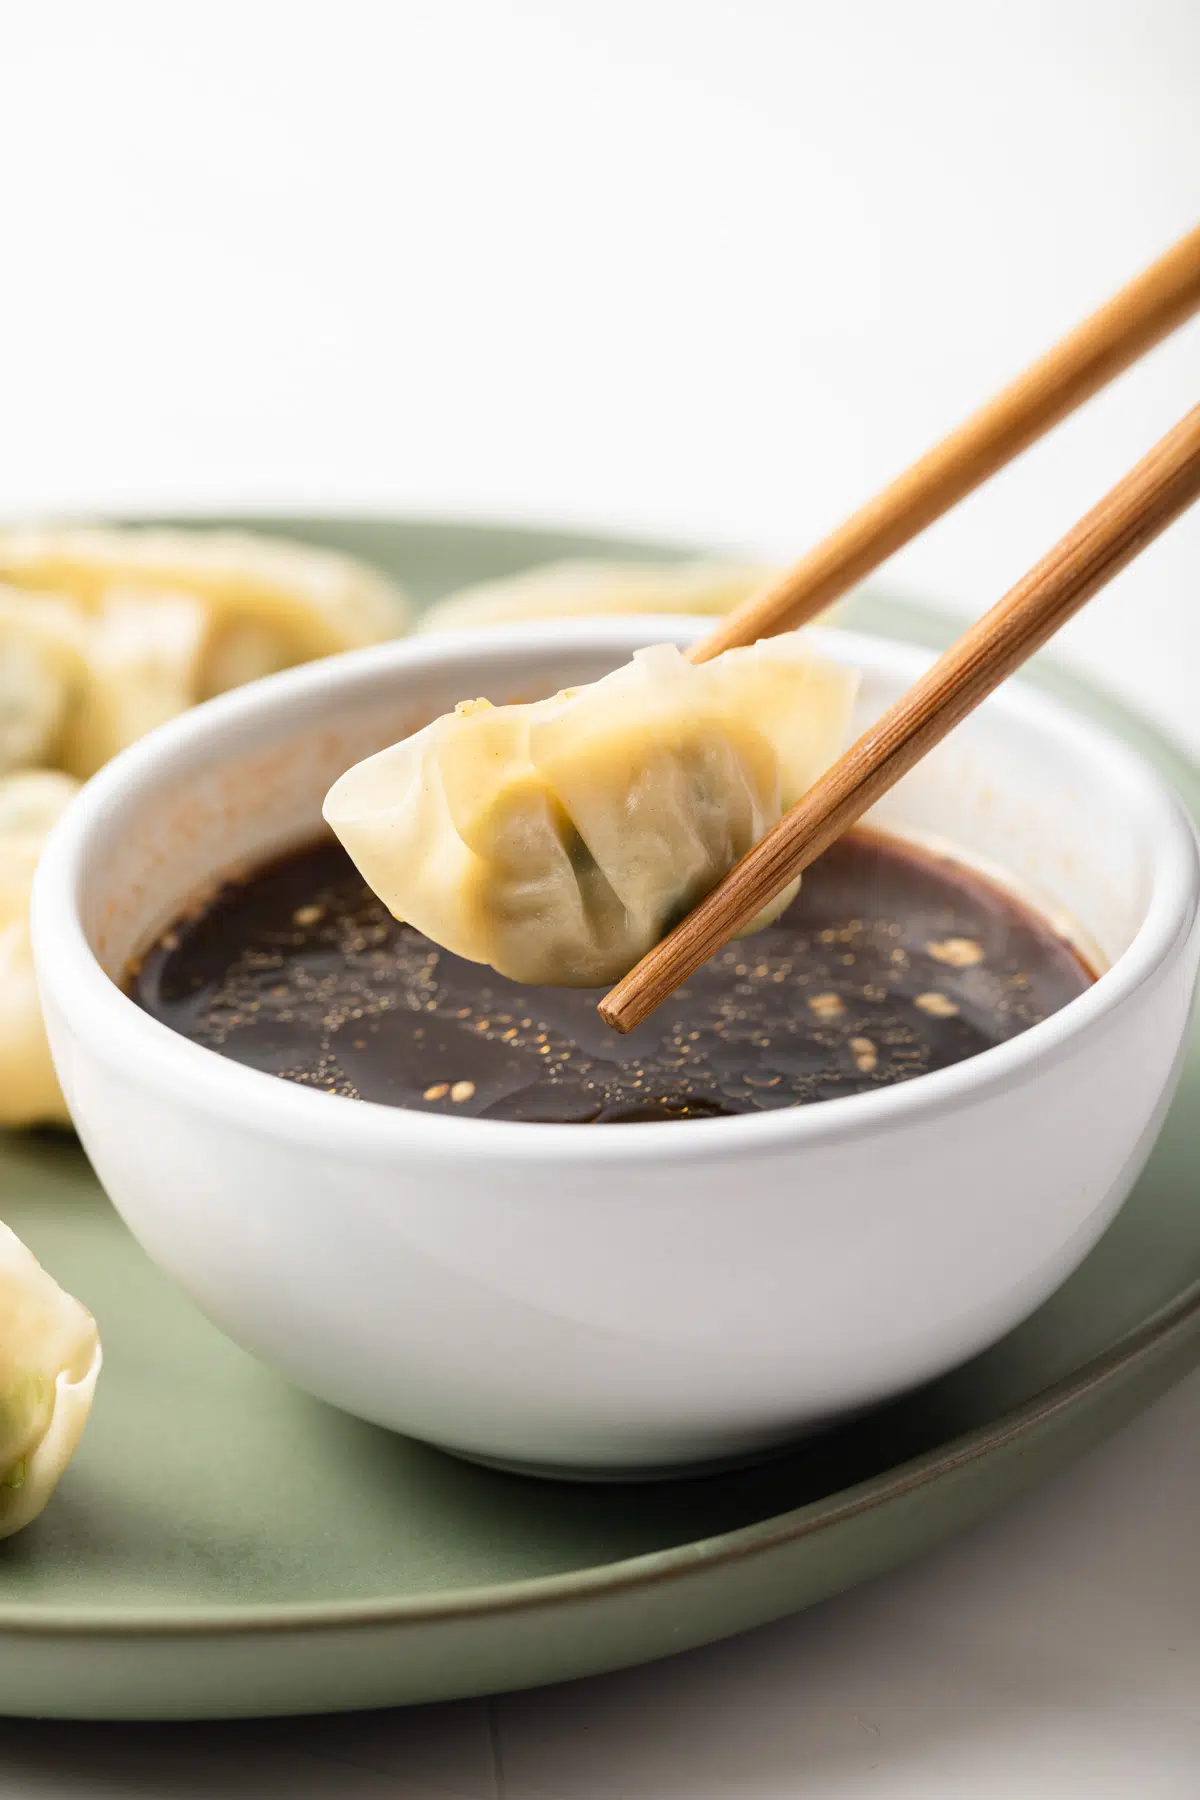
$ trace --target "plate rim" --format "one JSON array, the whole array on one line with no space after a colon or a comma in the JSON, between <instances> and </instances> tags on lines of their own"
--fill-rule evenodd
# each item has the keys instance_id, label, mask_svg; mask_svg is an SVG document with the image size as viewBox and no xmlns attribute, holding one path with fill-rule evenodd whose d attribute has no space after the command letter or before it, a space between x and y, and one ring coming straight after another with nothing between
<instances>
[{"instance_id":1,"label":"plate rim","mask_svg":"<svg viewBox=\"0 0 1200 1800\"><path fill-rule=\"evenodd\" d=\"M1200 1283L1199 1279L1106 1351L997 1418L864 1481L759 1522L705 1538L576 1571L414 1597L156 1609L143 1614L134 1610L0 1607L0 1632L23 1636L208 1636L225 1633L310 1632L469 1620L651 1588L680 1577L694 1565L710 1570L767 1554L867 1514L1012 1445L1075 1404L1100 1392L1195 1332L1200 1362Z\"/></svg>"},{"instance_id":2,"label":"plate rim","mask_svg":"<svg viewBox=\"0 0 1200 1800\"><path fill-rule=\"evenodd\" d=\"M1010 1446L1076 1405L1121 1383L1121 1379L1195 1336L1195 1361L1200 1361L1200 1284L1199 1278L1075 1370L985 1423L835 1493L726 1532L621 1559L554 1574L419 1595L249 1604L51 1607L0 1602L0 1634L23 1638L210 1638L216 1635L310 1634L492 1618L656 1588L702 1568L707 1572L757 1559L885 1507ZM327 527L415 531L592 540L624 553L684 557L715 553L678 540L607 533L598 526L433 514L255 512L238 515L212 508L168 517L121 516L110 521L120 525L180 524L247 529L275 527L298 536ZM1200 767L1184 743L1093 677L1076 674L1051 655L1023 676L1091 717L1098 712L1139 745L1152 744L1189 784L1200 785ZM904 642L933 644L957 623L955 613L869 581L854 591L898 608L896 635Z\"/></svg>"}]
</instances>

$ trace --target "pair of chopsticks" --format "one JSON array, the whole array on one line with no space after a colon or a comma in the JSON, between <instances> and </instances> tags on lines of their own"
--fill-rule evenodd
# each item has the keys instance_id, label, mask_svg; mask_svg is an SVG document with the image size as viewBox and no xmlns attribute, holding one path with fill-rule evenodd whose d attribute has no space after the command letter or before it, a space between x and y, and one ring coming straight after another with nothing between
<instances>
[{"instance_id":1,"label":"pair of chopsticks","mask_svg":"<svg viewBox=\"0 0 1200 1800\"><path fill-rule=\"evenodd\" d=\"M1198 405L1167 435L826 772L690 914L616 985L598 1006L604 1021L622 1033L634 1028L801 872L1200 495L1200 409ZM804 624L1200 309L1200 230L1199 226L805 556L769 592L749 598L688 654L695 662Z\"/></svg>"}]
</instances>

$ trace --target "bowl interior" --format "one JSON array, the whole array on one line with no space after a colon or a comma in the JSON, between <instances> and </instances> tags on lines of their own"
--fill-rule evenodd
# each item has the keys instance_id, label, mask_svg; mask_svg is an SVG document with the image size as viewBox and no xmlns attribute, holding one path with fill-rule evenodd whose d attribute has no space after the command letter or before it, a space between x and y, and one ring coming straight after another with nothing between
<instances>
[{"instance_id":1,"label":"bowl interior","mask_svg":"<svg viewBox=\"0 0 1200 1800\"><path fill-rule=\"evenodd\" d=\"M78 899L84 932L103 969L118 980L133 955L220 879L318 833L323 794L348 765L420 727L464 697L485 693L495 702L533 699L606 673L644 642L690 639L696 627L659 620L578 621L537 631L507 629L467 638L430 638L392 644L296 670L211 702L136 745L101 774ZM1122 955L1145 917L1154 878L1155 783L1131 754L1054 703L1011 683L962 724L876 807L870 817L886 829L948 845L1034 899L1102 967ZM815 647L863 672L852 730L864 730L932 658L889 641L830 630L812 632Z\"/></svg>"}]
</instances>

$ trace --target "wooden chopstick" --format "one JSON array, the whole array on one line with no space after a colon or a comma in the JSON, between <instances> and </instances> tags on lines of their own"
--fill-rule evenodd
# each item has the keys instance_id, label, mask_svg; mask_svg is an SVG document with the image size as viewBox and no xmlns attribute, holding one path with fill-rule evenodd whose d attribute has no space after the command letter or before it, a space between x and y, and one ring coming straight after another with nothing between
<instances>
[{"instance_id":1,"label":"wooden chopstick","mask_svg":"<svg viewBox=\"0 0 1200 1800\"><path fill-rule=\"evenodd\" d=\"M681 924L644 957L598 1006L604 1021L625 1033L643 1021L670 993L734 935L1100 589L1200 495L1200 405L1157 444L1058 544L935 663L808 791Z\"/></svg>"},{"instance_id":2,"label":"wooden chopstick","mask_svg":"<svg viewBox=\"0 0 1200 1800\"><path fill-rule=\"evenodd\" d=\"M1200 309L1200 231L1197 227L808 553L769 591L746 600L687 653L694 662L705 662L725 650L802 625L865 576Z\"/></svg>"}]
</instances>

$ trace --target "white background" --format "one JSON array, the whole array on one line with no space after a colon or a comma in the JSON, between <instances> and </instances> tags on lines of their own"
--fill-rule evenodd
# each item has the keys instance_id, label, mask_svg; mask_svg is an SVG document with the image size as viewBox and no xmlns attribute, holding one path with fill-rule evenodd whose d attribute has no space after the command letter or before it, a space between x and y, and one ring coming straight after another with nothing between
<instances>
[{"instance_id":1,"label":"white background","mask_svg":"<svg viewBox=\"0 0 1200 1800\"><path fill-rule=\"evenodd\" d=\"M0 0L0 511L29 512L228 508L390 509L609 526L795 555L1200 216L1200 9L1195 0L865 0L860 4L774 0L395 0L208 0L202 5ZM0 1794L552 1795L582 1800L860 1796L1200 1796L1200 1385L1193 1383L1056 1484L922 1564L801 1619L659 1668L500 1703L326 1725L146 1733L0 1727ZM959 609L986 605L1200 396L1200 331L1193 325L897 560L895 583ZM1161 541L1070 628L1062 650L1200 749L1200 511Z\"/></svg>"}]
</instances>

